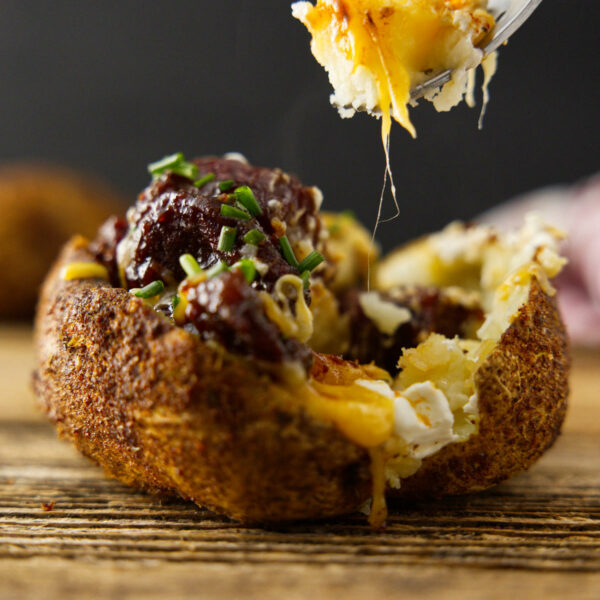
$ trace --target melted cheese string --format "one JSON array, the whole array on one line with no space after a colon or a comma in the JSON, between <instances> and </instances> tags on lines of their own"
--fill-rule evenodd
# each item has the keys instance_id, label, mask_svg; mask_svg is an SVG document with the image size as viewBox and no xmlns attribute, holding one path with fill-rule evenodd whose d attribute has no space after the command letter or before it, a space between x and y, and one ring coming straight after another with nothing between
<instances>
[{"instance_id":1,"label":"melted cheese string","mask_svg":"<svg viewBox=\"0 0 600 600\"><path fill-rule=\"evenodd\" d=\"M379 528L383 527L388 514L385 493L386 487L385 464L385 457L383 447L377 447L370 450L372 485L372 502L369 517L369 523L372 527Z\"/></svg>"},{"instance_id":2,"label":"melted cheese string","mask_svg":"<svg viewBox=\"0 0 600 600\"><path fill-rule=\"evenodd\" d=\"M289 274L281 277L276 282L273 294L277 301L268 292L259 292L268 318L276 324L284 335L289 338L295 338L304 344L313 334L313 319L312 314L306 303L304 296L304 283L300 278L294 275ZM285 287L292 288L296 292L295 309L295 316L292 312L290 305L290 296L286 292Z\"/></svg>"},{"instance_id":3,"label":"melted cheese string","mask_svg":"<svg viewBox=\"0 0 600 600\"><path fill-rule=\"evenodd\" d=\"M383 182L379 200L376 221L371 237L371 241L367 258L367 290L370 291L371 261L372 250L375 246L375 239L378 228L380 224L392 221L400 216L400 207L397 199L397 195L390 164L390 132L385 133L385 126L382 121L382 142L386 161ZM390 179L390 187L395 208L395 214L385 219L381 219L381 215L388 174Z\"/></svg>"},{"instance_id":4,"label":"melted cheese string","mask_svg":"<svg viewBox=\"0 0 600 600\"><path fill-rule=\"evenodd\" d=\"M478 129L483 130L483 121L490 98L489 91L489 85L497 69L497 62L498 56L497 52L493 52L485 57L481 63L481 67L484 75L482 86L483 97L482 102L482 106L478 122ZM465 101L470 108L474 108L476 104L474 95L476 74L477 68L469 69L467 74L468 80Z\"/></svg>"},{"instance_id":5,"label":"melted cheese string","mask_svg":"<svg viewBox=\"0 0 600 600\"><path fill-rule=\"evenodd\" d=\"M482 107L478 123L478 129L482 131L483 125L483 121L488 103L489 103L489 84L497 69L497 52L492 52L482 61L481 65L484 75L484 80L482 85L483 95Z\"/></svg>"}]
</instances>

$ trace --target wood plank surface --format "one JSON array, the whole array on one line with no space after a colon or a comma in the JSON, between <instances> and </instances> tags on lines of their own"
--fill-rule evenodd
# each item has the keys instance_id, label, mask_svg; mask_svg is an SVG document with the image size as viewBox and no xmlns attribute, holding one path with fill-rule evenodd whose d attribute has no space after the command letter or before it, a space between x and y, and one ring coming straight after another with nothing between
<instances>
[{"instance_id":1,"label":"wood plank surface","mask_svg":"<svg viewBox=\"0 0 600 600\"><path fill-rule=\"evenodd\" d=\"M313 598L500 598L600 598L600 354L577 353L572 380L572 402L563 435L553 449L530 471L485 493L439 501L393 503L385 531L371 531L362 515L270 529L243 527L185 502L163 502L105 478L100 470L56 438L53 428L37 413L28 383L32 361L29 329L3 326L0 332L0 598L161 598Z\"/></svg>"}]
</instances>

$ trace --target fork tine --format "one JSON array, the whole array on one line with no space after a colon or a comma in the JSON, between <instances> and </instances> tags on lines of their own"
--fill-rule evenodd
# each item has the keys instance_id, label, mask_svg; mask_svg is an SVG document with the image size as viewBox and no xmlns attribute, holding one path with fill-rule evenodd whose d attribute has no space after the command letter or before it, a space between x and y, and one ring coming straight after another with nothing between
<instances>
[{"instance_id":1,"label":"fork tine","mask_svg":"<svg viewBox=\"0 0 600 600\"><path fill-rule=\"evenodd\" d=\"M484 56L488 55L494 51L501 45L506 42L511 35L526 21L536 8L541 4L542 0L510 0L506 10L502 11L493 30L488 34L487 43L485 38L481 46L484 52ZM411 91L411 100L415 100L423 96L431 90L437 89L446 83L451 80L452 70L447 70L436 75L430 79L414 87Z\"/></svg>"}]
</instances>

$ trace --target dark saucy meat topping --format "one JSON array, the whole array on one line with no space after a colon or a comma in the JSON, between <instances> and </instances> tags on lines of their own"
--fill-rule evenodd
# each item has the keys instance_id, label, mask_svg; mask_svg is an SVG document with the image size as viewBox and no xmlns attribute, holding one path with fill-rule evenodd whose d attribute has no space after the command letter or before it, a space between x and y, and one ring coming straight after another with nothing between
<instances>
[{"instance_id":1,"label":"dark saucy meat topping","mask_svg":"<svg viewBox=\"0 0 600 600\"><path fill-rule=\"evenodd\" d=\"M319 244L320 225L316 215L318 208L313 189L303 186L297 179L278 170L255 167L239 161L216 158L205 158L192 161L198 168L198 178L210 173L215 175L214 179L198 187L190 179L168 172L156 180L140 195L136 204L128 213L129 229L123 250L128 249L123 272L127 287L142 287L157 279L174 284L186 277L179 263L179 256L188 253L195 257L201 268L206 269L222 260L231 265L249 252L269 269L252 284L256 289L271 290L278 278L288 273L297 274L297 270L286 261L281 252L279 238L285 234L293 245L297 240L308 240L316 248ZM223 204L239 210L233 191L240 186L247 186L251 189L261 211L257 216L249 215L245 218L223 215ZM225 251L218 249L222 227L236 228L235 237L231 250ZM243 239L251 230L256 230L265 237L252 249ZM106 233L101 232L96 244L100 247L105 247ZM107 256L106 251L99 258Z\"/></svg>"},{"instance_id":2,"label":"dark saucy meat topping","mask_svg":"<svg viewBox=\"0 0 600 600\"><path fill-rule=\"evenodd\" d=\"M265 361L298 360L309 367L313 353L303 344L284 337L277 326L267 318L258 291L271 291L279 278L287 274L301 274L284 254L280 238L285 235L292 246L301 241L310 248L320 247L320 222L317 216L320 200L314 189L303 186L297 179L278 170L255 167L241 161L218 158L203 158L192 161L198 170L197 180L167 171L156 178L140 195L125 219L112 218L105 223L90 246L97 259L107 266L113 285L139 289L159 280L172 289L187 277L179 261L182 255L190 254L201 269L208 270L222 261L229 267L251 257L256 267L254 276L248 281L239 270L227 271L199 283L186 284L185 322L191 325L202 339L218 341L231 351ZM240 203L236 191L242 186L248 186L254 203L250 208ZM174 314L171 299L166 297L155 308L170 317ZM229 243L223 244L223 228L227 229Z\"/></svg>"},{"instance_id":3,"label":"dark saucy meat topping","mask_svg":"<svg viewBox=\"0 0 600 600\"><path fill-rule=\"evenodd\" d=\"M91 242L89 248L91 252L95 255L97 260L106 266L109 272L109 276L112 284L116 286L120 286L118 270L116 259L116 249L118 244L126 235L129 227L127 221L124 217L111 216L100 228L96 239Z\"/></svg>"},{"instance_id":4,"label":"dark saucy meat topping","mask_svg":"<svg viewBox=\"0 0 600 600\"><path fill-rule=\"evenodd\" d=\"M483 322L483 311L478 304L462 302L442 289L424 286L408 286L397 288L386 293L379 293L381 299L411 310L411 320L401 324L392 335L383 334L372 320L365 315L359 300L361 292L357 290L347 291L342 300L342 304L350 319L351 340L346 356L362 363L374 362L392 374L398 372L397 363L403 349L415 347L422 342L432 333L438 333L450 338L457 336L465 338L472 337L475 331Z\"/></svg>"},{"instance_id":5,"label":"dark saucy meat topping","mask_svg":"<svg viewBox=\"0 0 600 600\"><path fill-rule=\"evenodd\" d=\"M186 293L188 304L186 315L204 340L215 340L231 351L254 359L279 363L285 360L299 360L308 369L312 361L312 352L307 346L293 339L285 338L274 323L267 318L260 298L257 292L247 284L242 273L238 271L232 271L191 286Z\"/></svg>"}]
</instances>

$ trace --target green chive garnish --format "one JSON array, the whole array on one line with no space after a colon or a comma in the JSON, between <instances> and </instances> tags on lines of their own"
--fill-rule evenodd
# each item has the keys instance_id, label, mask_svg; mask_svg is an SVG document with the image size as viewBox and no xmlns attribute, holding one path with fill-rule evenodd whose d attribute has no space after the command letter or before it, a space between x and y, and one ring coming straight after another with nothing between
<instances>
[{"instance_id":1,"label":"green chive garnish","mask_svg":"<svg viewBox=\"0 0 600 600\"><path fill-rule=\"evenodd\" d=\"M163 292L164 290L164 285L161 280L157 280L140 289L132 290L133 295L137 297L146 299L151 298Z\"/></svg>"},{"instance_id":2,"label":"green chive garnish","mask_svg":"<svg viewBox=\"0 0 600 600\"><path fill-rule=\"evenodd\" d=\"M170 169L172 173L179 175L188 179L193 180L197 177L198 173L198 168L195 164L187 162L182 162L175 166Z\"/></svg>"},{"instance_id":3,"label":"green chive garnish","mask_svg":"<svg viewBox=\"0 0 600 600\"><path fill-rule=\"evenodd\" d=\"M164 173L168 171L192 180L196 178L198 174L198 167L194 164L186 161L182 153L175 153L148 165L148 170L153 176L156 179Z\"/></svg>"},{"instance_id":4,"label":"green chive garnish","mask_svg":"<svg viewBox=\"0 0 600 600\"><path fill-rule=\"evenodd\" d=\"M211 278L216 276L223 272L228 271L229 267L225 261L221 260L206 271L207 278Z\"/></svg>"},{"instance_id":5,"label":"green chive garnish","mask_svg":"<svg viewBox=\"0 0 600 600\"><path fill-rule=\"evenodd\" d=\"M237 229L234 227L223 226L221 230L218 245L218 251L228 252L232 250L236 237L237 233Z\"/></svg>"},{"instance_id":6,"label":"green chive garnish","mask_svg":"<svg viewBox=\"0 0 600 600\"><path fill-rule=\"evenodd\" d=\"M301 278L303 282L304 286L304 289L308 289L308 288L310 284L310 271L306 270L301 273Z\"/></svg>"},{"instance_id":7,"label":"green chive garnish","mask_svg":"<svg viewBox=\"0 0 600 600\"><path fill-rule=\"evenodd\" d=\"M301 272L314 270L322 261L323 263L324 257L317 251L312 251L309 255L302 260L298 266L298 270Z\"/></svg>"},{"instance_id":8,"label":"green chive garnish","mask_svg":"<svg viewBox=\"0 0 600 600\"><path fill-rule=\"evenodd\" d=\"M282 235L279 239L280 244L283 255L286 261L293 267L298 268L299 265L289 241L286 235Z\"/></svg>"},{"instance_id":9,"label":"green chive garnish","mask_svg":"<svg viewBox=\"0 0 600 600\"><path fill-rule=\"evenodd\" d=\"M203 270L200 266L195 258L190 254L184 254L179 257L179 262L182 268L188 277L192 277L201 273Z\"/></svg>"},{"instance_id":10,"label":"green chive garnish","mask_svg":"<svg viewBox=\"0 0 600 600\"><path fill-rule=\"evenodd\" d=\"M178 294L177 294L173 296L171 302L172 310L174 311L180 302L180 298Z\"/></svg>"},{"instance_id":11,"label":"green chive garnish","mask_svg":"<svg viewBox=\"0 0 600 600\"><path fill-rule=\"evenodd\" d=\"M204 185L214 180L215 178L215 174L211 172L205 175L199 179L195 181L194 182L194 186L198 187L199 188L203 187Z\"/></svg>"},{"instance_id":12,"label":"green chive garnish","mask_svg":"<svg viewBox=\"0 0 600 600\"><path fill-rule=\"evenodd\" d=\"M234 180L230 179L222 181L218 185L219 189L224 192L228 191L232 188L234 184Z\"/></svg>"},{"instance_id":13,"label":"green chive garnish","mask_svg":"<svg viewBox=\"0 0 600 600\"><path fill-rule=\"evenodd\" d=\"M159 175L166 170L184 160L184 157L182 153L176 153L171 155L166 156L159 160L149 164L147 168L150 174Z\"/></svg>"},{"instance_id":14,"label":"green chive garnish","mask_svg":"<svg viewBox=\"0 0 600 600\"><path fill-rule=\"evenodd\" d=\"M243 274L246 280L249 285L255 279L257 271L254 262L250 259L244 258L234 265L234 267L239 267Z\"/></svg>"},{"instance_id":15,"label":"green chive garnish","mask_svg":"<svg viewBox=\"0 0 600 600\"><path fill-rule=\"evenodd\" d=\"M266 239L266 235L257 229L252 229L244 235L243 240L248 244L254 245L258 245Z\"/></svg>"},{"instance_id":16,"label":"green chive garnish","mask_svg":"<svg viewBox=\"0 0 600 600\"><path fill-rule=\"evenodd\" d=\"M227 217L239 219L246 220L250 219L250 215L245 211L235 207L225 204L221 204L221 215Z\"/></svg>"},{"instance_id":17,"label":"green chive garnish","mask_svg":"<svg viewBox=\"0 0 600 600\"><path fill-rule=\"evenodd\" d=\"M241 186L235 189L234 193L236 200L248 210L252 216L256 217L262 214L262 210L255 196L250 187L246 186Z\"/></svg>"}]
</instances>

